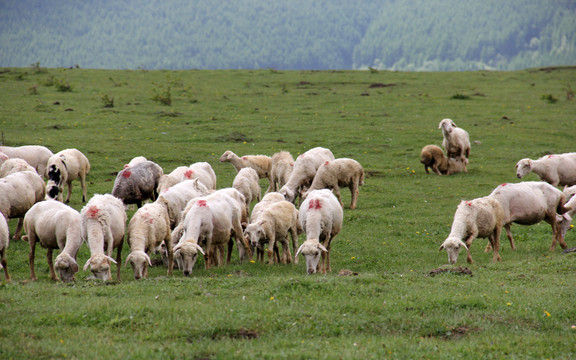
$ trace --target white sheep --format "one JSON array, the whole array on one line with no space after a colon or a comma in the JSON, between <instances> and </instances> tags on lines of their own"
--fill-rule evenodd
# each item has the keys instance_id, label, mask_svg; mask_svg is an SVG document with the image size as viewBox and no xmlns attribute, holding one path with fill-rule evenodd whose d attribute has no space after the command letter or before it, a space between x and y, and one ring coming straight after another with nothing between
<instances>
[{"instance_id":1,"label":"white sheep","mask_svg":"<svg viewBox=\"0 0 576 360\"><path fill-rule=\"evenodd\" d=\"M328 149L320 147L316 147L298 156L294 164L294 169L285 185L278 191L283 194L286 200L294 203L299 191L300 191L305 187L309 187L319 167L324 163L335 159L331 151Z\"/></svg>"},{"instance_id":2,"label":"white sheep","mask_svg":"<svg viewBox=\"0 0 576 360\"><path fill-rule=\"evenodd\" d=\"M158 194L157 189L160 177L164 174L161 167L152 161L144 161L124 169L119 172L115 180L112 192L112 195L122 200L125 205L137 204L138 208L142 207L142 202L149 199L155 200Z\"/></svg>"},{"instance_id":3,"label":"white sheep","mask_svg":"<svg viewBox=\"0 0 576 360\"><path fill-rule=\"evenodd\" d=\"M125 231L127 217L122 201L116 197L109 194L95 194L81 211L82 223L81 227L82 231L82 238L87 241L91 255L83 268L86 272L89 266L96 278L105 281L111 279L110 262L117 264L117 279L120 280L121 254ZM115 261L111 256L114 248L117 248L117 256Z\"/></svg>"},{"instance_id":4,"label":"white sheep","mask_svg":"<svg viewBox=\"0 0 576 360\"><path fill-rule=\"evenodd\" d=\"M226 150L220 158L220 162L230 162L238 172L240 169L248 167L253 168L257 172L260 179L267 178L270 180L270 177L272 161L271 157L264 155L245 155L241 157L238 156L230 150Z\"/></svg>"},{"instance_id":5,"label":"white sheep","mask_svg":"<svg viewBox=\"0 0 576 360\"><path fill-rule=\"evenodd\" d=\"M149 161L143 156L139 156L135 157L128 163L124 165L124 168L127 168L135 165L142 162Z\"/></svg>"},{"instance_id":6,"label":"white sheep","mask_svg":"<svg viewBox=\"0 0 576 360\"><path fill-rule=\"evenodd\" d=\"M267 189L266 193L272 192L276 192L285 185L289 178L293 170L294 164L294 160L292 156L289 152L285 151L281 151L273 155L271 159L272 162L271 167L271 172L269 188Z\"/></svg>"},{"instance_id":7,"label":"white sheep","mask_svg":"<svg viewBox=\"0 0 576 360\"><path fill-rule=\"evenodd\" d=\"M276 203L271 204L258 216L258 220L249 224L244 231L244 235L252 248L257 249L257 259L263 262L264 246L266 242L268 246L268 260L270 265L275 262L274 253L277 241L281 242L283 249L283 254L280 260L283 263L291 263L292 261L288 240L289 233L292 239L293 253L296 254L298 247L298 231L303 229L299 228L298 211L292 203L284 200ZM293 262L298 263L298 259L296 256Z\"/></svg>"},{"instance_id":8,"label":"white sheep","mask_svg":"<svg viewBox=\"0 0 576 360\"><path fill-rule=\"evenodd\" d=\"M452 175L464 171L468 163L468 159L464 158L457 158L459 159L445 157L444 153L440 147L436 145L427 145L422 148L420 156L420 162L424 165L426 173L429 173L429 167L438 175Z\"/></svg>"},{"instance_id":9,"label":"white sheep","mask_svg":"<svg viewBox=\"0 0 576 360\"><path fill-rule=\"evenodd\" d=\"M186 166L179 166L168 174L164 174L160 176L158 183L157 189L157 193L160 194L167 189L181 182L183 176L184 176L185 172L190 169Z\"/></svg>"},{"instance_id":10,"label":"white sheep","mask_svg":"<svg viewBox=\"0 0 576 360\"><path fill-rule=\"evenodd\" d=\"M469 134L464 129L457 127L455 123L450 119L443 119L439 124L439 129L442 129L443 139L442 145L445 149L448 157L458 159L468 159L470 154L470 145ZM465 166L464 171L467 171Z\"/></svg>"},{"instance_id":11,"label":"white sheep","mask_svg":"<svg viewBox=\"0 0 576 360\"><path fill-rule=\"evenodd\" d=\"M564 207L565 199L565 195L559 190L550 184L543 182L522 182L514 184L505 183L498 186L490 195L500 202L504 211L505 217L504 226L513 251L515 247L510 228L511 224L515 223L523 225L531 225L539 223L543 220L551 225L553 234L553 240L549 251L554 251L557 240L564 250L567 246L561 232L559 224L559 215L563 215L567 211Z\"/></svg>"},{"instance_id":12,"label":"white sheep","mask_svg":"<svg viewBox=\"0 0 576 360\"><path fill-rule=\"evenodd\" d=\"M261 190L260 186L258 182L258 174L254 169L250 168L243 168L238 172L233 181L232 187L236 189L244 195L247 207L249 208L251 203L255 200L260 202L261 196Z\"/></svg>"},{"instance_id":13,"label":"white sheep","mask_svg":"<svg viewBox=\"0 0 576 360\"><path fill-rule=\"evenodd\" d=\"M205 162L198 162L190 165L187 169L182 176L181 181L187 180L198 179L210 190L216 190L216 175L212 167L209 163Z\"/></svg>"},{"instance_id":14,"label":"white sheep","mask_svg":"<svg viewBox=\"0 0 576 360\"><path fill-rule=\"evenodd\" d=\"M351 200L350 209L356 209L359 193L359 186L364 185L364 170L360 163L355 160L347 158L341 158L331 161L326 161L319 167L310 187L302 196L304 200L311 191L322 189L332 189L342 207L343 205L341 198L340 188L345 186L349 188L351 193Z\"/></svg>"},{"instance_id":15,"label":"white sheep","mask_svg":"<svg viewBox=\"0 0 576 360\"><path fill-rule=\"evenodd\" d=\"M197 179L192 180L187 180L179 183L165 190L161 193L156 201L156 203L162 204L167 210L170 221L170 228L172 229L181 221L182 213L189 201L194 198L206 195L209 191L204 184Z\"/></svg>"},{"instance_id":16,"label":"white sheep","mask_svg":"<svg viewBox=\"0 0 576 360\"><path fill-rule=\"evenodd\" d=\"M0 268L3 268L5 277L5 282L10 282L11 280L7 267L7 261L6 252L9 245L9 229L7 221L5 217L0 213Z\"/></svg>"},{"instance_id":17,"label":"white sheep","mask_svg":"<svg viewBox=\"0 0 576 360\"><path fill-rule=\"evenodd\" d=\"M455 264L462 246L467 250L467 261L472 264L473 261L469 250L472 243L475 238L489 238L491 246L494 250L493 257L493 262L500 261L499 248L500 233L504 224L504 211L499 201L492 197L488 196L468 201L461 201L455 213L450 233L446 239L440 247L439 251L446 250L448 254L448 259L451 264Z\"/></svg>"},{"instance_id":18,"label":"white sheep","mask_svg":"<svg viewBox=\"0 0 576 360\"><path fill-rule=\"evenodd\" d=\"M35 248L37 241L42 247L47 249L47 260L49 267L52 280L57 281L55 269L58 271L61 281L65 282L74 281L74 275L79 269L76 259L78 251L82 243L81 228L81 217L79 212L69 206L55 200L47 200L35 204L26 214L24 218L24 228L27 235L22 238L30 244L29 262L30 268L30 279L36 282L37 278L34 269ZM60 253L56 258L56 263L52 261L54 249L61 249Z\"/></svg>"},{"instance_id":19,"label":"white sheep","mask_svg":"<svg viewBox=\"0 0 576 360\"><path fill-rule=\"evenodd\" d=\"M0 212L8 219L19 218L18 224L13 239L20 239L23 222L23 218L28 210L37 202L44 200L45 194L45 188L43 178L35 172L29 171L25 171L12 174L0 179Z\"/></svg>"},{"instance_id":20,"label":"white sheep","mask_svg":"<svg viewBox=\"0 0 576 360\"><path fill-rule=\"evenodd\" d=\"M37 173L35 168L29 165L24 159L16 158L11 158L2 163L0 167L0 179L16 172L25 171L31 171Z\"/></svg>"},{"instance_id":21,"label":"white sheep","mask_svg":"<svg viewBox=\"0 0 576 360\"><path fill-rule=\"evenodd\" d=\"M87 193L86 182L86 176L90 170L90 163L88 159L83 153L76 149L66 149L55 154L48 159L46 173L48 180L46 191L47 198L62 200L63 185L66 184L68 189L67 196L65 202L69 203L72 191L72 180L79 179L82 189L83 196L81 201L86 202Z\"/></svg>"},{"instance_id":22,"label":"white sheep","mask_svg":"<svg viewBox=\"0 0 576 360\"><path fill-rule=\"evenodd\" d=\"M539 176L541 180L549 183L554 186L569 186L576 185L576 153L566 153L560 154L547 155L536 160L528 159L529 158L521 159L516 165L516 176L520 179L527 175L529 172L533 172Z\"/></svg>"},{"instance_id":23,"label":"white sheep","mask_svg":"<svg viewBox=\"0 0 576 360\"><path fill-rule=\"evenodd\" d=\"M46 167L48 159L54 154L47 148L43 146L35 145L25 145L27 146L14 147L4 146L0 146L0 152L4 153L10 158L19 158L23 159L30 165L36 169L37 173L43 176L46 172Z\"/></svg>"},{"instance_id":24,"label":"white sheep","mask_svg":"<svg viewBox=\"0 0 576 360\"><path fill-rule=\"evenodd\" d=\"M254 205L250 217L250 222L254 222L258 220L259 215L261 214L263 210L272 204L285 200L284 196L278 192L268 192L261 200L261 201Z\"/></svg>"},{"instance_id":25,"label":"white sheep","mask_svg":"<svg viewBox=\"0 0 576 360\"><path fill-rule=\"evenodd\" d=\"M130 221L128 226L127 235L127 242L130 248L130 253L126 259L126 264L130 263L134 272L135 279L148 278L148 265L152 266L149 254L151 254L160 244L164 243L166 247L168 262L168 274L171 275L173 267L173 258L170 225L170 221L167 210L162 204L156 203L149 203L138 209Z\"/></svg>"},{"instance_id":26,"label":"white sheep","mask_svg":"<svg viewBox=\"0 0 576 360\"><path fill-rule=\"evenodd\" d=\"M330 271L330 255L331 243L334 238L341 231L343 220L343 210L334 194L328 189L316 190L311 192L301 205L299 212L299 220L302 228L306 234L306 240L299 248L296 253L296 258L301 252L306 259L307 273L312 274L317 272L326 273ZM319 263L322 257L322 264Z\"/></svg>"}]
</instances>

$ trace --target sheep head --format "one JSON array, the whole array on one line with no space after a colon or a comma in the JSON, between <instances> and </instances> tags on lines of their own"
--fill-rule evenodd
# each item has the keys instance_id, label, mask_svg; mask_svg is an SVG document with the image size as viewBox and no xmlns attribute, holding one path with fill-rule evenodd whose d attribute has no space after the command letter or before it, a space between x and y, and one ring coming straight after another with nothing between
<instances>
[{"instance_id":1,"label":"sheep head","mask_svg":"<svg viewBox=\"0 0 576 360\"><path fill-rule=\"evenodd\" d=\"M285 186L280 189L279 193L283 195L286 200L293 203L295 199L296 193L295 195L295 191L292 190Z\"/></svg>"},{"instance_id":2,"label":"sheep head","mask_svg":"<svg viewBox=\"0 0 576 360\"><path fill-rule=\"evenodd\" d=\"M132 251L126 259L126 264L130 263L134 272L134 276L136 280L143 278L147 278L147 266L152 266L151 260L147 253L143 251Z\"/></svg>"},{"instance_id":3,"label":"sheep head","mask_svg":"<svg viewBox=\"0 0 576 360\"><path fill-rule=\"evenodd\" d=\"M439 129L442 129L442 131L444 134L448 134L452 132L453 128L456 128L456 126L454 122L450 119L443 119L439 124Z\"/></svg>"},{"instance_id":4,"label":"sheep head","mask_svg":"<svg viewBox=\"0 0 576 360\"><path fill-rule=\"evenodd\" d=\"M193 240L184 240L177 244L173 249L174 257L179 259L179 262L185 276L191 275L196 261L197 261L198 253L199 252L205 255L205 253L201 247Z\"/></svg>"},{"instance_id":5,"label":"sheep head","mask_svg":"<svg viewBox=\"0 0 576 360\"><path fill-rule=\"evenodd\" d=\"M115 260L109 256L102 254L97 254L90 257L82 270L86 271L89 265L92 272L96 278L105 281L111 279L110 266L110 262L117 264Z\"/></svg>"},{"instance_id":6,"label":"sheep head","mask_svg":"<svg viewBox=\"0 0 576 360\"><path fill-rule=\"evenodd\" d=\"M62 282L67 282L74 281L74 277L75 273L79 271L78 265L74 258L68 254L64 253L58 255L55 260L54 267L58 271L60 278Z\"/></svg>"},{"instance_id":7,"label":"sheep head","mask_svg":"<svg viewBox=\"0 0 576 360\"><path fill-rule=\"evenodd\" d=\"M247 226L244 232L244 235L248 243L254 248L258 248L260 243L260 238L261 240L264 236L264 231L261 226L263 224L259 223L252 223Z\"/></svg>"},{"instance_id":8,"label":"sheep head","mask_svg":"<svg viewBox=\"0 0 576 360\"><path fill-rule=\"evenodd\" d=\"M532 169L532 161L529 159L521 159L516 165L516 174L519 179L520 179L529 173Z\"/></svg>"},{"instance_id":9,"label":"sheep head","mask_svg":"<svg viewBox=\"0 0 576 360\"><path fill-rule=\"evenodd\" d=\"M461 240L457 238L452 237L448 237L443 243L439 249L439 251L446 250L448 255L448 259L450 264L456 264L457 260L461 247L464 247L468 252L469 250L465 243Z\"/></svg>"},{"instance_id":10,"label":"sheep head","mask_svg":"<svg viewBox=\"0 0 576 360\"><path fill-rule=\"evenodd\" d=\"M220 162L224 162L229 161L231 160L234 154L233 152L228 150L224 152L220 159Z\"/></svg>"},{"instance_id":11,"label":"sheep head","mask_svg":"<svg viewBox=\"0 0 576 360\"><path fill-rule=\"evenodd\" d=\"M45 192L46 193L45 200L56 199L56 200L60 199L59 195L61 195L61 190L58 185L54 180L48 180Z\"/></svg>"},{"instance_id":12,"label":"sheep head","mask_svg":"<svg viewBox=\"0 0 576 360\"><path fill-rule=\"evenodd\" d=\"M301 252L306 259L307 273L312 274L316 273L319 261L323 252L328 252L325 246L321 244L318 240L307 240L301 245L296 253L295 257L296 259Z\"/></svg>"}]
</instances>

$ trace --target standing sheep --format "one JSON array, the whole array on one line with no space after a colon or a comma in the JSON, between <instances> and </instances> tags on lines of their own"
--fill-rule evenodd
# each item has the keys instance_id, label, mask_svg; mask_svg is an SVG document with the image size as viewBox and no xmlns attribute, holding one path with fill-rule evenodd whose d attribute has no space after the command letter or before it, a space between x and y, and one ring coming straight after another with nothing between
<instances>
[{"instance_id":1,"label":"standing sheep","mask_svg":"<svg viewBox=\"0 0 576 360\"><path fill-rule=\"evenodd\" d=\"M180 221L182 217L182 211L185 209L188 202L194 198L206 195L209 191L206 186L197 179L192 180L186 180L166 189L161 193L156 201L156 203L162 204L166 209L170 220L170 228L173 229Z\"/></svg>"},{"instance_id":2,"label":"standing sheep","mask_svg":"<svg viewBox=\"0 0 576 360\"><path fill-rule=\"evenodd\" d=\"M234 166L237 171L239 171L243 168L249 167L255 169L260 179L267 178L270 180L270 176L272 161L271 157L264 155L247 155L239 157L234 153L229 150L224 152L220 158L220 162L230 162Z\"/></svg>"},{"instance_id":3,"label":"standing sheep","mask_svg":"<svg viewBox=\"0 0 576 360\"><path fill-rule=\"evenodd\" d=\"M90 249L91 256L86 263L84 267L85 272L90 265L92 271L96 278L105 281L111 279L110 266L110 262L117 264L117 279L120 281L121 254L127 218L122 201L116 197L109 194L100 195L96 194L92 198L84 207L81 211L82 224L81 222L82 238L87 242ZM117 256L115 261L111 256L114 248L117 248Z\"/></svg>"},{"instance_id":4,"label":"standing sheep","mask_svg":"<svg viewBox=\"0 0 576 360\"><path fill-rule=\"evenodd\" d=\"M26 214L24 218L24 228L27 235L22 238L29 242L30 247L29 260L31 280L36 281L37 279L34 269L35 249L36 243L39 242L42 247L47 249L47 260L49 267L52 280L58 281L54 268L58 271L62 282L74 281L74 275L79 269L76 259L78 251L82 243L81 228L81 217L79 212L69 206L55 200L49 200L35 204ZM56 257L56 261L54 266L52 259L54 249L60 249L61 253Z\"/></svg>"},{"instance_id":5,"label":"standing sheep","mask_svg":"<svg viewBox=\"0 0 576 360\"><path fill-rule=\"evenodd\" d=\"M86 182L86 176L90 170L90 163L86 156L77 149L66 149L55 154L48 159L47 166L47 173L46 175L48 179L46 193L49 198L62 200L63 184L67 185L68 191L65 203L70 201L72 190L72 181L78 179L80 180L83 195L82 202L86 202L87 193Z\"/></svg>"},{"instance_id":6,"label":"standing sheep","mask_svg":"<svg viewBox=\"0 0 576 360\"><path fill-rule=\"evenodd\" d=\"M157 191L159 180L163 173L162 167L151 161L145 161L129 167L119 172L115 180L112 195L122 200L123 204L137 204L138 208L142 207L142 202L148 199L156 200L158 194Z\"/></svg>"},{"instance_id":7,"label":"standing sheep","mask_svg":"<svg viewBox=\"0 0 576 360\"><path fill-rule=\"evenodd\" d=\"M454 122L450 119L443 119L439 124L439 129L441 129L444 138L442 144L446 151L448 158L452 158L464 160L469 158L470 152L470 146L469 135L465 130L458 128ZM467 171L465 166L464 171Z\"/></svg>"},{"instance_id":8,"label":"standing sheep","mask_svg":"<svg viewBox=\"0 0 576 360\"><path fill-rule=\"evenodd\" d=\"M258 175L254 169L250 168L242 168L237 174L233 182L232 187L236 189L244 195L246 203L247 208L249 208L251 203L255 200L260 201L261 197L261 190L260 186L258 182Z\"/></svg>"},{"instance_id":9,"label":"standing sheep","mask_svg":"<svg viewBox=\"0 0 576 360\"><path fill-rule=\"evenodd\" d=\"M343 205L341 198L340 187L345 186L349 188L351 193L351 200L350 209L356 209L359 192L359 186L364 185L364 171L361 165L356 160L345 158L340 158L332 161L327 161L319 167L317 172L308 191L303 194L304 200L311 191L322 189L332 189L342 207Z\"/></svg>"},{"instance_id":10,"label":"standing sheep","mask_svg":"<svg viewBox=\"0 0 576 360\"><path fill-rule=\"evenodd\" d=\"M271 175L271 181L267 190L266 193L272 192L276 192L285 185L289 178L293 170L294 164L294 160L292 156L289 152L285 151L280 152L276 153L272 156Z\"/></svg>"},{"instance_id":11,"label":"standing sheep","mask_svg":"<svg viewBox=\"0 0 576 360\"><path fill-rule=\"evenodd\" d=\"M457 208L452 225L450 233L438 251L446 250L448 254L448 259L451 264L455 264L462 246L467 250L467 260L469 264L473 262L469 249L472 243L475 238L489 238L490 243L494 251L493 258L493 262L500 261L499 248L499 242L501 230L504 223L504 211L500 203L494 198L489 196L468 201L462 201Z\"/></svg>"},{"instance_id":12,"label":"standing sheep","mask_svg":"<svg viewBox=\"0 0 576 360\"><path fill-rule=\"evenodd\" d=\"M11 280L7 267L7 262L6 253L9 243L9 229L7 221L5 217L0 212L0 269L3 268L5 276L5 282L10 282Z\"/></svg>"},{"instance_id":13,"label":"standing sheep","mask_svg":"<svg viewBox=\"0 0 576 360\"><path fill-rule=\"evenodd\" d=\"M166 247L168 262L168 274L171 275L173 267L173 258L170 227L170 221L167 210L163 205L156 203L149 203L138 209L130 221L127 232L127 241L131 251L126 260L126 264L130 263L133 269L135 279L148 278L148 265L152 266L149 254L151 254L163 241Z\"/></svg>"},{"instance_id":14,"label":"standing sheep","mask_svg":"<svg viewBox=\"0 0 576 360\"><path fill-rule=\"evenodd\" d=\"M10 158L19 158L23 159L30 165L36 169L37 173L43 176L46 172L46 167L48 160L53 154L49 149L43 146L35 145L25 145L27 146L14 147L4 146L0 146L0 151L6 155Z\"/></svg>"},{"instance_id":15,"label":"standing sheep","mask_svg":"<svg viewBox=\"0 0 576 360\"><path fill-rule=\"evenodd\" d=\"M335 159L331 151L328 149L320 147L316 147L300 155L296 160L294 164L294 168L286 184L278 191L283 194L286 200L294 203L297 195L304 187L309 187L319 167L324 163Z\"/></svg>"},{"instance_id":16,"label":"standing sheep","mask_svg":"<svg viewBox=\"0 0 576 360\"><path fill-rule=\"evenodd\" d=\"M421 151L420 162L424 165L426 173L429 174L428 168L431 168L437 175L450 175L465 171L466 167L468 163L468 159L464 158L457 158L459 159L445 157L444 153L440 147L436 145L425 145Z\"/></svg>"},{"instance_id":17,"label":"standing sheep","mask_svg":"<svg viewBox=\"0 0 576 360\"><path fill-rule=\"evenodd\" d=\"M306 240L299 248L296 253L296 258L301 252L306 259L307 273L310 274L316 273L318 270L322 273L330 272L330 255L331 243L334 238L341 231L343 220L343 210L337 199L330 190L325 189L312 191L304 201L299 211L299 219L302 228L306 234ZM322 258L322 263L319 265L320 257Z\"/></svg>"},{"instance_id":18,"label":"standing sheep","mask_svg":"<svg viewBox=\"0 0 576 360\"><path fill-rule=\"evenodd\" d=\"M209 163L205 162L198 162L190 165L183 175L181 181L187 180L198 179L202 183L210 190L216 190L216 175L212 167Z\"/></svg>"},{"instance_id":19,"label":"standing sheep","mask_svg":"<svg viewBox=\"0 0 576 360\"><path fill-rule=\"evenodd\" d=\"M569 186L576 185L576 153L566 153L562 154L547 155L536 160L527 159L529 158L521 159L516 165L516 176L520 179L527 175L529 172L533 172L539 176L541 180L546 182L554 186Z\"/></svg>"},{"instance_id":20,"label":"standing sheep","mask_svg":"<svg viewBox=\"0 0 576 360\"><path fill-rule=\"evenodd\" d=\"M185 166L179 166L168 174L164 174L160 176L158 183L157 189L157 193L160 194L169 188L181 182L184 175L189 168Z\"/></svg>"}]
</instances>

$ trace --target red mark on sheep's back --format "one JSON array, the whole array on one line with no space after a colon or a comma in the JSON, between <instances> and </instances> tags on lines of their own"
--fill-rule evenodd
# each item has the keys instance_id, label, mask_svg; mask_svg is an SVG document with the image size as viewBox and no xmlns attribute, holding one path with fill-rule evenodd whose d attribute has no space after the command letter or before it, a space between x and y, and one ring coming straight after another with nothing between
<instances>
[{"instance_id":1,"label":"red mark on sheep's back","mask_svg":"<svg viewBox=\"0 0 576 360\"><path fill-rule=\"evenodd\" d=\"M323 164L326 166L327 166L331 163L328 161L327 161Z\"/></svg>"},{"instance_id":2,"label":"red mark on sheep's back","mask_svg":"<svg viewBox=\"0 0 576 360\"><path fill-rule=\"evenodd\" d=\"M94 205L88 208L86 213L89 218L93 218L97 217L100 211L100 209L96 206Z\"/></svg>"},{"instance_id":3,"label":"red mark on sheep's back","mask_svg":"<svg viewBox=\"0 0 576 360\"><path fill-rule=\"evenodd\" d=\"M499 186L503 187L509 185L507 184L509 183L504 183Z\"/></svg>"},{"instance_id":4,"label":"red mark on sheep's back","mask_svg":"<svg viewBox=\"0 0 576 360\"><path fill-rule=\"evenodd\" d=\"M466 205L470 207L472 206L472 202L470 201L466 201Z\"/></svg>"},{"instance_id":5,"label":"red mark on sheep's back","mask_svg":"<svg viewBox=\"0 0 576 360\"><path fill-rule=\"evenodd\" d=\"M198 200L196 203L197 206L200 207L207 207L207 203L206 200Z\"/></svg>"},{"instance_id":6,"label":"red mark on sheep's back","mask_svg":"<svg viewBox=\"0 0 576 360\"><path fill-rule=\"evenodd\" d=\"M309 209L316 210L318 210L322 208L322 205L320 200L318 199L311 199L309 203Z\"/></svg>"},{"instance_id":7,"label":"red mark on sheep's back","mask_svg":"<svg viewBox=\"0 0 576 360\"><path fill-rule=\"evenodd\" d=\"M124 165L124 169L128 168L129 166L130 165L126 164Z\"/></svg>"},{"instance_id":8,"label":"red mark on sheep's back","mask_svg":"<svg viewBox=\"0 0 576 360\"><path fill-rule=\"evenodd\" d=\"M242 160L247 160L246 156L244 156L243 155Z\"/></svg>"},{"instance_id":9,"label":"red mark on sheep's back","mask_svg":"<svg viewBox=\"0 0 576 360\"><path fill-rule=\"evenodd\" d=\"M122 172L122 176L125 178L129 178L131 175L132 174L131 171L126 171L126 170Z\"/></svg>"},{"instance_id":10,"label":"red mark on sheep's back","mask_svg":"<svg viewBox=\"0 0 576 360\"><path fill-rule=\"evenodd\" d=\"M184 174L185 177L189 179L191 179L194 173L194 171L192 170L187 170Z\"/></svg>"}]
</instances>

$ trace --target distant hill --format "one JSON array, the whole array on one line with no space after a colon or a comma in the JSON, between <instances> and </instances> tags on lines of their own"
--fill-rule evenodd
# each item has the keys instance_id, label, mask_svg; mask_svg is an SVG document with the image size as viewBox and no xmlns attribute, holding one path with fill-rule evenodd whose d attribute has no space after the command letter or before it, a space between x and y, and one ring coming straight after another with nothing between
<instances>
[{"instance_id":1,"label":"distant hill","mask_svg":"<svg viewBox=\"0 0 576 360\"><path fill-rule=\"evenodd\" d=\"M465 70L488 69L510 70L530 67L576 64L576 8L574 0L509 0L505 1L423 0L402 1L396 0L299 0L281 1L259 0L214 1L202 0L81 0L5 0L0 2L0 66L27 66L38 63L46 67L70 67L120 69L243 69L265 68L286 69L356 69L367 68L403 70Z\"/></svg>"}]
</instances>

